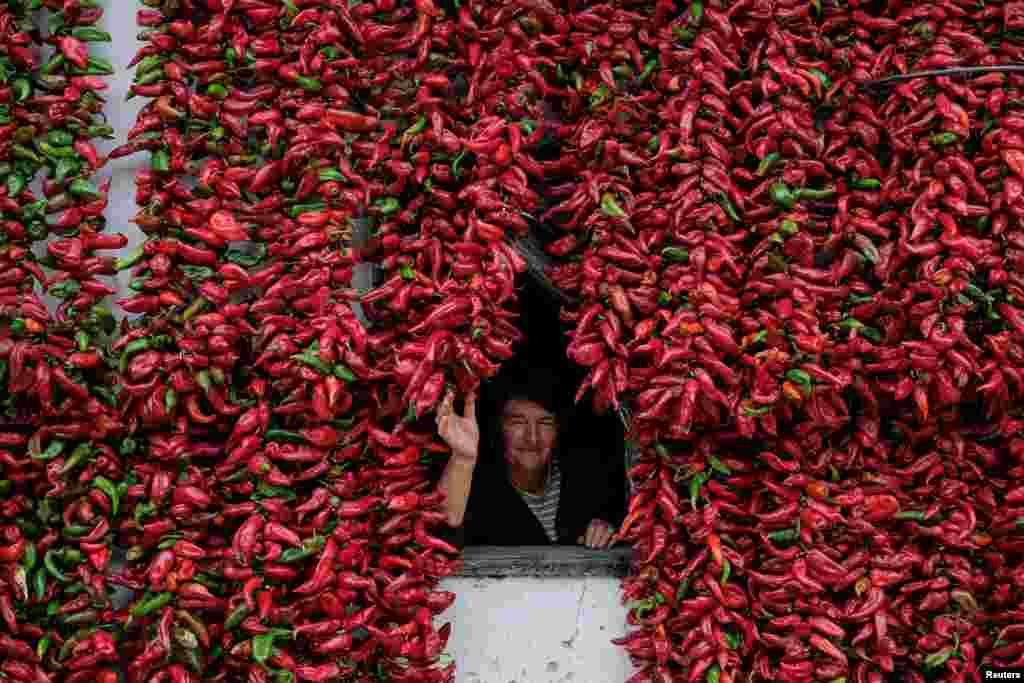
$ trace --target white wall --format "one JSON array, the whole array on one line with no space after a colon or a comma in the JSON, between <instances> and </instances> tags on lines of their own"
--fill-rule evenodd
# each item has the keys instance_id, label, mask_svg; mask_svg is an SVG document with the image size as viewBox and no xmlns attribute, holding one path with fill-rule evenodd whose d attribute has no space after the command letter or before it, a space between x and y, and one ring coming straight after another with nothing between
<instances>
[{"instance_id":1,"label":"white wall","mask_svg":"<svg viewBox=\"0 0 1024 683\"><path fill-rule=\"evenodd\" d=\"M608 577L576 578L519 578L489 579L456 577L442 580L438 589L453 591L458 595L453 606L439 617L437 623L453 622L447 651L457 662L456 683L622 683L635 672L624 649L609 642L633 629L625 623L626 609L621 603L620 579Z\"/></svg>"}]
</instances>

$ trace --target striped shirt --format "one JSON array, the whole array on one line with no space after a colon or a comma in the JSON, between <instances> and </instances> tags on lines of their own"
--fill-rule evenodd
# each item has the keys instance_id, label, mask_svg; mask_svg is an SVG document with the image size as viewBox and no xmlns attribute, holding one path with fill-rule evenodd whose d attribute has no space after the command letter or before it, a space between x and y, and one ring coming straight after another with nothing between
<instances>
[{"instance_id":1,"label":"striped shirt","mask_svg":"<svg viewBox=\"0 0 1024 683\"><path fill-rule=\"evenodd\" d=\"M557 534L555 525L560 496L561 473L556 458L551 459L548 475L543 494L535 495L516 489L531 510L540 522L552 543L557 543Z\"/></svg>"}]
</instances>

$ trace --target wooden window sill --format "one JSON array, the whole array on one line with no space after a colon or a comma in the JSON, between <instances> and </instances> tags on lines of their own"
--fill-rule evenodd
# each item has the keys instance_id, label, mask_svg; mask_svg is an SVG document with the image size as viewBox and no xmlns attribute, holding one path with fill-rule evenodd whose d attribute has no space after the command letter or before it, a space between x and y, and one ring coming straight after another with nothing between
<instances>
[{"instance_id":1,"label":"wooden window sill","mask_svg":"<svg viewBox=\"0 0 1024 683\"><path fill-rule=\"evenodd\" d=\"M462 552L463 568L452 577L495 578L518 577L613 577L622 578L628 575L631 565L632 547L620 545L609 549L591 549L581 546L466 546Z\"/></svg>"}]
</instances>

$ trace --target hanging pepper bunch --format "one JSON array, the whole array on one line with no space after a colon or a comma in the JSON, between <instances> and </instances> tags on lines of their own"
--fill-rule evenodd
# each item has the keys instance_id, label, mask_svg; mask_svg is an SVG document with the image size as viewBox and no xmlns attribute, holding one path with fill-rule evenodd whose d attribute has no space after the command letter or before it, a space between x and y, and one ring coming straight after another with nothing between
<instances>
[{"instance_id":1,"label":"hanging pepper bunch","mask_svg":"<svg viewBox=\"0 0 1024 683\"><path fill-rule=\"evenodd\" d=\"M636 394L634 436L652 451L630 473L639 489L618 537L635 543L640 571L623 588L639 630L619 641L644 668L631 680L669 680L680 670L688 679L729 680L753 672L763 680L855 677L858 681L933 671L953 681L1018 653L1001 606L1011 590L1005 565L1019 566L1016 531L999 510L1016 501L1010 472L1017 469L1006 440L1008 378L991 374L1006 356L1015 313L973 281L985 267L1006 283L1010 242L990 231L1001 189L982 180L1007 175L1013 155L999 150L990 106L1000 112L1012 99L1014 75L990 74L969 80L919 79L877 93L865 81L904 71L998 60L982 38L1002 34L1002 12L895 8L878 17L864 9L808 4L765 11L752 2L721 9L695 4L676 14L672 34L694 74L725 72L724 104L687 86L699 103L680 122L738 138L720 150L711 134L699 139L693 159L725 159L720 201L695 220L730 240L727 216L735 212L744 227L711 262L692 236L672 232L660 256L711 271L712 292L671 265L663 288L687 293L687 301L642 353L657 359L670 335L708 337L691 369L662 374L630 362L628 387ZM581 262L559 266L555 278L583 297L570 359L597 367L616 349L615 320L606 333L593 327L606 314L588 285L613 271L600 261L601 250L586 246ZM696 420L688 437L674 408L687 389ZM612 10L589 8L583 21L607 31ZM556 255L570 254L583 244L574 235L548 247ZM735 301L722 297L717 270L735 277ZM574 198L550 214L578 210L589 188L580 182ZM580 134L607 136L603 120L580 120ZM606 290L624 311L630 286ZM650 216L676 227L696 213L685 214ZM645 319L630 327L644 341L656 324ZM641 257L628 284L643 288ZM733 414L717 415L707 407L719 399ZM627 204L619 218L632 223L638 207ZM917 211L919 232L910 237L909 225ZM967 505L968 491L984 491Z\"/></svg>"},{"instance_id":2,"label":"hanging pepper bunch","mask_svg":"<svg viewBox=\"0 0 1024 683\"><path fill-rule=\"evenodd\" d=\"M341 45L363 43L361 31L346 10L335 5L228 6L185 2L139 11L147 45L139 52L133 94L150 98L126 144L110 154L114 158L150 150L151 166L137 177L138 224L151 237L136 256L119 265L134 268L136 296L121 302L126 311L144 315L123 339L123 371L136 399L124 405L139 433L140 482L135 488L124 538L132 544L128 568L118 579L137 592L129 628L142 646L128 653L132 680L243 675L250 680L328 680L341 674L388 670L407 677L432 666L444 645L429 616L449 606L452 596L422 590L450 567L423 545L415 566L425 579L394 585L394 595L376 589L387 575L371 571L368 514L384 511L383 491L406 516L390 525L388 539L417 512L416 538L428 543L427 520L437 525L437 497L422 496L423 465L356 477L352 466L367 461L366 429L380 421L363 409L381 395L366 384L391 377L370 365L367 350L389 342L369 336L347 305L354 258L344 244L352 239L352 220L389 216L401 190L362 178L354 161L380 154L379 113L372 110L366 66ZM377 660L386 637L391 664ZM397 544L382 550L401 566ZM422 632L417 651L403 641ZM183 613L207 625L203 634Z\"/></svg>"},{"instance_id":3,"label":"hanging pepper bunch","mask_svg":"<svg viewBox=\"0 0 1024 683\"><path fill-rule=\"evenodd\" d=\"M0 300L0 377L4 383L3 514L6 546L0 603L4 644L0 672L10 680L108 680L117 659L114 638L104 628L116 622L110 591L112 544L125 470L117 449L124 431L115 409L105 348L115 323L102 300L116 291L101 279L115 273L114 259L100 253L125 246L124 237L104 233L109 181L94 180L99 163L94 141L113 136L103 117L105 76L114 73L109 61L90 55L89 43L111 41L101 26L103 8L76 2L30 2L8 2L0 13L4 47L0 60L0 152L3 213L0 246L3 261ZM49 307L40 292L58 301Z\"/></svg>"}]
</instances>

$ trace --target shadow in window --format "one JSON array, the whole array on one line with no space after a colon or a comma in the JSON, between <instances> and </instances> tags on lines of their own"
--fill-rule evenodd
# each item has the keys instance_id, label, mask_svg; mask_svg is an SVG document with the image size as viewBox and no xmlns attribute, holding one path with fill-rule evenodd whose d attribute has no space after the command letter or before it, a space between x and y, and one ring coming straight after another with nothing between
<instances>
[{"instance_id":1,"label":"shadow in window","mask_svg":"<svg viewBox=\"0 0 1024 683\"><path fill-rule=\"evenodd\" d=\"M481 441L462 526L444 530L454 544L461 546L565 546L609 548L608 541L625 517L628 506L625 430L618 413L594 414L589 393L575 405L574 396L586 373L564 356L568 338L555 306L541 289L528 284L520 290L521 316L517 324L527 337L516 358L507 361L498 375L483 383L476 411ZM463 405L455 405L456 412L463 414Z\"/></svg>"}]
</instances>

